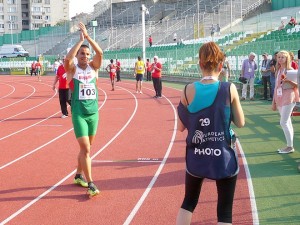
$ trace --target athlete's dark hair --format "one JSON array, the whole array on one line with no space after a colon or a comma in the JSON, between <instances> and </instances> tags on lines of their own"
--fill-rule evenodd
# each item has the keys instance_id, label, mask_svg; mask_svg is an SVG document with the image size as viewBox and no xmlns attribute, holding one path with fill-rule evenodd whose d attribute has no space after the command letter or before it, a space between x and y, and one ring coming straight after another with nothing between
<instances>
[{"instance_id":1,"label":"athlete's dark hair","mask_svg":"<svg viewBox=\"0 0 300 225\"><path fill-rule=\"evenodd\" d=\"M89 46L85 44L82 44L76 54L77 56L78 54L78 53L81 48L88 48L89 50Z\"/></svg>"},{"instance_id":2,"label":"athlete's dark hair","mask_svg":"<svg viewBox=\"0 0 300 225\"><path fill-rule=\"evenodd\" d=\"M113 59L110 59L110 62L113 63Z\"/></svg>"}]
</instances>

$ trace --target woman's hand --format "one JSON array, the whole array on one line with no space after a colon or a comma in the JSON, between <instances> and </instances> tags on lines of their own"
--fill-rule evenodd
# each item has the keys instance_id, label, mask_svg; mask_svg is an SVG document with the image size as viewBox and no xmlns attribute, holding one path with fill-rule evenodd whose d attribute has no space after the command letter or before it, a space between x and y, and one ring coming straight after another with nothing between
<instances>
[{"instance_id":1,"label":"woman's hand","mask_svg":"<svg viewBox=\"0 0 300 225\"><path fill-rule=\"evenodd\" d=\"M276 104L273 100L272 105L272 110L275 111L277 110Z\"/></svg>"}]
</instances>

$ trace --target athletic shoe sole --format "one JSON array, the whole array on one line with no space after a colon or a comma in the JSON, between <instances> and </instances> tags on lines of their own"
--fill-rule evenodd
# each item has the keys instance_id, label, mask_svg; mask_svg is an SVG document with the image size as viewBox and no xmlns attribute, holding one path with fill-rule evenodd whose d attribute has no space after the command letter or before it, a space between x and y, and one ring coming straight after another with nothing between
<instances>
[{"instance_id":1,"label":"athletic shoe sole","mask_svg":"<svg viewBox=\"0 0 300 225\"><path fill-rule=\"evenodd\" d=\"M89 198L91 198L95 197L100 194L100 191L98 189L94 191L93 191L89 189L87 192L87 193L89 196Z\"/></svg>"},{"instance_id":2,"label":"athletic shoe sole","mask_svg":"<svg viewBox=\"0 0 300 225\"><path fill-rule=\"evenodd\" d=\"M74 184L87 188L88 187L88 183L79 178L75 179L74 180Z\"/></svg>"}]
</instances>

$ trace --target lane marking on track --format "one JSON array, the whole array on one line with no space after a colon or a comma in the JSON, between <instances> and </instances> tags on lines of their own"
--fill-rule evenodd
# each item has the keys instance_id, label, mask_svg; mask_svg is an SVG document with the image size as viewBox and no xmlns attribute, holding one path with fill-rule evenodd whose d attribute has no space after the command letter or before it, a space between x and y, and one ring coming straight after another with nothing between
<instances>
[{"instance_id":1,"label":"lane marking on track","mask_svg":"<svg viewBox=\"0 0 300 225\"><path fill-rule=\"evenodd\" d=\"M45 104L54 98L57 92L56 90L55 93L51 96L53 97L51 97L47 100L37 105L26 110L12 116L5 119L1 120L0 121L1 122L8 120L22 114L32 110L40 106ZM48 85L46 86L50 86L52 85Z\"/></svg>"},{"instance_id":2,"label":"lane marking on track","mask_svg":"<svg viewBox=\"0 0 300 225\"><path fill-rule=\"evenodd\" d=\"M56 188L61 184L68 179L74 174L76 173L76 169L75 169L65 177L50 188L34 199L28 203L11 215L1 222L0 221L0 225L3 225L7 223L13 219L27 209L37 202ZM136 105L134 111L131 116L123 127L115 135L112 139L108 142L90 158L93 159L99 154L121 134L130 123L136 113L138 105L137 98L129 91L124 88L121 88L124 90L128 92L134 97ZM105 94L105 99L104 103L106 101L107 97L106 93L103 91ZM103 103L99 109L104 105Z\"/></svg>"},{"instance_id":3,"label":"lane marking on track","mask_svg":"<svg viewBox=\"0 0 300 225\"><path fill-rule=\"evenodd\" d=\"M163 161L156 158L137 158L139 159L125 160L92 160L92 163L159 163Z\"/></svg>"},{"instance_id":4,"label":"lane marking on track","mask_svg":"<svg viewBox=\"0 0 300 225\"><path fill-rule=\"evenodd\" d=\"M247 161L247 160L241 145L239 141L237 138L236 143L240 152L244 167L248 185L249 193L251 208L252 213L253 225L259 225L259 220L257 207L256 203L254 190L251 176Z\"/></svg>"},{"instance_id":5,"label":"lane marking on track","mask_svg":"<svg viewBox=\"0 0 300 225\"><path fill-rule=\"evenodd\" d=\"M163 94L163 98L165 98L170 104L173 110L174 116L174 121L173 134L167 150L160 165L159 166L155 174L151 180L148 186L139 200L127 218L123 224L124 225L129 225L140 208L147 197L149 193L156 181L162 170L165 165L167 159L172 149L176 135L177 131L177 113L175 108L171 101L166 97ZM145 89L152 90L148 88L147 88Z\"/></svg>"},{"instance_id":6,"label":"lane marking on track","mask_svg":"<svg viewBox=\"0 0 300 225\"><path fill-rule=\"evenodd\" d=\"M64 125L60 124L52 124L54 125L48 124L50 125L38 125L36 126L45 127L60 127Z\"/></svg>"},{"instance_id":7,"label":"lane marking on track","mask_svg":"<svg viewBox=\"0 0 300 225\"><path fill-rule=\"evenodd\" d=\"M0 98L1 99L5 98L15 92L15 87L9 84L4 83L0 83L1 84L3 84L11 87L12 89L12 91L6 95L5 95L1 97Z\"/></svg>"},{"instance_id":8,"label":"lane marking on track","mask_svg":"<svg viewBox=\"0 0 300 225\"><path fill-rule=\"evenodd\" d=\"M33 92L29 95L28 96L21 99L10 104L0 108L0 110L4 109L16 104L21 102L27 99L33 95L36 91L36 89L32 86L28 84L22 83L20 83L28 86L30 86L33 90Z\"/></svg>"},{"instance_id":9,"label":"lane marking on track","mask_svg":"<svg viewBox=\"0 0 300 225\"><path fill-rule=\"evenodd\" d=\"M27 153L7 163L2 166L0 166L0 170L1 170L10 165L32 154L38 151L44 147L48 145L62 137L74 129L72 128L70 129L64 133L60 135L46 143ZM21 130L10 135L9 136L20 132L46 120L48 119L46 118L47 119L42 120L42 121L25 128ZM103 107L106 101L107 97L106 93L105 95L105 99L102 103L98 109L98 111ZM52 116L57 114L60 112L58 112L52 115ZM105 93L105 91L101 89L103 93ZM0 140L4 139L5 138L0 138ZM50 117L47 118L52 118ZM7 135L6 137L8 137Z\"/></svg>"}]
</instances>

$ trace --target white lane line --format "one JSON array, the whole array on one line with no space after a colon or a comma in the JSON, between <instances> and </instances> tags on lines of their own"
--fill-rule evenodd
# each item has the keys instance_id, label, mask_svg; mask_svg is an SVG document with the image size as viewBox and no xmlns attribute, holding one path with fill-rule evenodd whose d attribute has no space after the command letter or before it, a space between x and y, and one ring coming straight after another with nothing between
<instances>
[{"instance_id":1,"label":"white lane line","mask_svg":"<svg viewBox=\"0 0 300 225\"><path fill-rule=\"evenodd\" d=\"M56 188L65 181L73 175L76 171L76 169L75 169L65 177L50 188L34 199L28 203L11 215L1 222L0 225L3 225L7 223L13 219L31 206L35 203L37 202L49 193ZM93 159L100 153L111 143L122 133L129 124L133 118L136 113L138 105L136 97L129 91L124 88L121 88L133 95L136 105L134 111L131 116L128 120L127 122L116 135L91 157L91 159ZM104 104L101 106L102 107Z\"/></svg>"},{"instance_id":2,"label":"white lane line","mask_svg":"<svg viewBox=\"0 0 300 225\"><path fill-rule=\"evenodd\" d=\"M252 180L246 157L243 150L241 145L238 139L237 139L236 143L239 149L244 166L249 192L249 193L251 208L253 222L253 225L259 225L259 218L258 213L255 196Z\"/></svg>"},{"instance_id":3,"label":"white lane line","mask_svg":"<svg viewBox=\"0 0 300 225\"><path fill-rule=\"evenodd\" d=\"M0 166L0 170L3 169L8 166L28 156L34 153L35 152L36 152L49 144L50 144L58 139L62 137L74 129L72 128L70 129L64 133L53 139L46 143L31 151L11 161L7 163L2 166ZM105 99L102 103L98 109L99 111L102 108L106 101L107 97L106 93L101 89L105 95ZM29 128L28 126L27 129ZM1 138L0 140L2 140Z\"/></svg>"},{"instance_id":4,"label":"white lane line","mask_svg":"<svg viewBox=\"0 0 300 225\"><path fill-rule=\"evenodd\" d=\"M162 162L162 160L154 159L144 160L134 159L136 160L132 159L134 160L93 160L92 163L158 163Z\"/></svg>"},{"instance_id":5,"label":"white lane line","mask_svg":"<svg viewBox=\"0 0 300 225\"><path fill-rule=\"evenodd\" d=\"M172 149L176 135L177 129L177 114L176 110L174 106L170 100L164 96L163 96L170 104L173 110L174 116L174 121L173 134L169 145L165 155L161 163L154 176L150 182L148 186L139 200L127 218L123 224L124 225L129 225L136 214L142 205L152 188L161 172Z\"/></svg>"},{"instance_id":6,"label":"white lane line","mask_svg":"<svg viewBox=\"0 0 300 225\"><path fill-rule=\"evenodd\" d=\"M0 98L1 99L5 98L15 92L15 90L14 86L4 83L0 83L1 84L3 84L11 87L12 89L12 91L6 95L5 95L1 97Z\"/></svg>"},{"instance_id":7,"label":"white lane line","mask_svg":"<svg viewBox=\"0 0 300 225\"><path fill-rule=\"evenodd\" d=\"M55 141L63 136L73 130L73 129L74 128L70 129L64 133L60 135L48 142L29 152L17 158L12 161L9 161L11 162L5 164L2 166L0 166L0 170L1 170L10 165L30 155L34 153L35 152L39 151L39 150Z\"/></svg>"},{"instance_id":8,"label":"white lane line","mask_svg":"<svg viewBox=\"0 0 300 225\"><path fill-rule=\"evenodd\" d=\"M31 85L23 83L20 83L28 86L30 86L33 90L33 92L29 95L28 96L21 99L5 106L1 108L0 109L1 111L3 109L11 106L21 102L27 99L33 95L36 91L36 89Z\"/></svg>"},{"instance_id":9,"label":"white lane line","mask_svg":"<svg viewBox=\"0 0 300 225\"><path fill-rule=\"evenodd\" d=\"M2 122L10 119L22 114L32 110L40 106L45 104L49 101L53 99L57 92L56 90L55 92L52 97L51 97L47 100L37 105L26 110L12 116L5 119L0 120L0 122ZM51 85L46 85L49 86Z\"/></svg>"}]
</instances>

